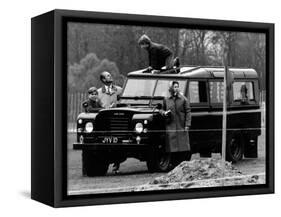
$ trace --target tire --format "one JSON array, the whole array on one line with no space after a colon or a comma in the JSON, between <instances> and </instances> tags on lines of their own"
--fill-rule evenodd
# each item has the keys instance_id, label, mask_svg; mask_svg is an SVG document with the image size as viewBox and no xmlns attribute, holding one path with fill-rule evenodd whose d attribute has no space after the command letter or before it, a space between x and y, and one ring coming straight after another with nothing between
<instances>
[{"instance_id":1,"label":"tire","mask_svg":"<svg viewBox=\"0 0 281 217\"><path fill-rule=\"evenodd\" d=\"M148 170L150 172L165 172L169 171L173 168L172 161L172 155L171 153L167 153L161 152L163 153L155 153L152 155L148 157L150 158L146 161Z\"/></svg>"},{"instance_id":2,"label":"tire","mask_svg":"<svg viewBox=\"0 0 281 217\"><path fill-rule=\"evenodd\" d=\"M243 152L244 147L243 142L243 136L242 138L241 134L229 134L227 139L226 152L226 160L230 162L235 163L239 161L243 158Z\"/></svg>"},{"instance_id":3,"label":"tire","mask_svg":"<svg viewBox=\"0 0 281 217\"><path fill-rule=\"evenodd\" d=\"M82 172L84 176L94 177L95 176L102 176L106 175L108 169L109 163L103 157L103 156L97 153L90 151L83 151L82 154Z\"/></svg>"},{"instance_id":4,"label":"tire","mask_svg":"<svg viewBox=\"0 0 281 217\"><path fill-rule=\"evenodd\" d=\"M154 156L151 156L150 159L147 160L147 165L149 172L167 172L171 170L181 163L183 161L188 161L190 160L192 155L191 152L185 152L173 153L169 153L161 152L163 153L154 154Z\"/></svg>"}]
</instances>

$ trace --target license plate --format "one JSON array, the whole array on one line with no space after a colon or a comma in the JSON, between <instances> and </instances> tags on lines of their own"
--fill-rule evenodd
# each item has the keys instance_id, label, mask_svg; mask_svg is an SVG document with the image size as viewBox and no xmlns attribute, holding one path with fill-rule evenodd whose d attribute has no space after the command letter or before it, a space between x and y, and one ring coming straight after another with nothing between
<instances>
[{"instance_id":1,"label":"license plate","mask_svg":"<svg viewBox=\"0 0 281 217\"><path fill-rule=\"evenodd\" d=\"M104 137L103 141L101 142L106 143L117 143L118 142L118 138L116 137Z\"/></svg>"}]
</instances>

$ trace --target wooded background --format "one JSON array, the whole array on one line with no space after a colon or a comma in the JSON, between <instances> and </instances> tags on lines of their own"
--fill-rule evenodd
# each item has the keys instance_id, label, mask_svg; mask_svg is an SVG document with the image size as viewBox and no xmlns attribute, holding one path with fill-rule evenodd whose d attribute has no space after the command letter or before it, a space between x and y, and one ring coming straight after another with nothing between
<instances>
[{"instance_id":1,"label":"wooded background","mask_svg":"<svg viewBox=\"0 0 281 217\"><path fill-rule=\"evenodd\" d=\"M115 84L122 86L127 74L132 71L148 67L148 59L147 52L139 47L137 41L142 34L146 34L150 37L152 41L166 45L174 52L174 56L178 56L182 65L223 66L224 50L228 51L227 59L229 66L238 67L254 68L258 73L261 79L261 90L265 89L265 34L240 32L227 32L191 29L166 28L135 26L81 23L80 23L69 23L68 26L68 118L68 129L75 130L75 125L78 114L82 112L82 108L81 103L87 99L87 92L88 88L94 86L98 88L102 85L99 78L101 72L108 71L113 75ZM266 98L264 90L261 95L262 101Z\"/></svg>"},{"instance_id":2,"label":"wooded background","mask_svg":"<svg viewBox=\"0 0 281 217\"><path fill-rule=\"evenodd\" d=\"M230 67L245 67L254 68L258 73L261 79L261 88L265 90L265 34L259 33L233 32L229 32L189 29L149 27L143 26L78 23L68 23L68 91L72 93L79 92L86 92L89 87L93 86L100 87L101 83L98 77L102 71L108 71L113 75L116 84L122 86L127 73L133 71L144 68L148 66L148 58L145 50L140 49L137 42L139 38L142 34L146 34L150 37L152 41L166 45L174 52L174 55L180 58L181 65L186 65L219 66L223 65L223 53L224 49L228 49L228 62Z\"/></svg>"}]
</instances>

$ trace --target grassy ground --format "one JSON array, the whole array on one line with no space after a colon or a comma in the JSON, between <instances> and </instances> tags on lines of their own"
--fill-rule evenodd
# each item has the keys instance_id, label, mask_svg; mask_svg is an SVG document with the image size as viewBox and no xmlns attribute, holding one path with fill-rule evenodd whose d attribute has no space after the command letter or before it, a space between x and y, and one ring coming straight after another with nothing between
<instances>
[{"instance_id":1,"label":"grassy ground","mask_svg":"<svg viewBox=\"0 0 281 217\"><path fill-rule=\"evenodd\" d=\"M163 173L147 173L146 163L132 158L128 159L120 165L120 174L116 175L112 173L112 165L109 167L108 174L102 177L97 177L91 178L82 176L81 151L77 151L72 149L72 145L75 140L75 134L70 133L68 139L68 188L72 193L76 191L82 194L83 190L88 193L90 191L105 191L103 192L112 191L122 191L122 188L126 188L130 187L139 186L149 182L154 178L163 175ZM263 132L259 138L258 147L258 153L259 157L256 159L244 159L234 165L244 174L248 174L265 173L265 136ZM200 157L199 154L193 154L192 159L196 159ZM220 158L220 154L213 154L212 157L215 158Z\"/></svg>"}]
</instances>

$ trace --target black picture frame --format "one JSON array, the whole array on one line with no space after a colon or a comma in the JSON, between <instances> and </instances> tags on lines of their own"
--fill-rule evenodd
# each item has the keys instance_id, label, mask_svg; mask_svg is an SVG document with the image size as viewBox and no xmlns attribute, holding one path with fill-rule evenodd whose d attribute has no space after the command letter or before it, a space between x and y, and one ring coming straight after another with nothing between
<instances>
[{"instance_id":1,"label":"black picture frame","mask_svg":"<svg viewBox=\"0 0 281 217\"><path fill-rule=\"evenodd\" d=\"M32 65L32 103L31 107L32 119L31 170L32 174L31 181L31 198L54 207L61 207L121 203L170 200L181 199L247 195L274 193L274 23L264 23L229 21L155 16L109 13L62 10L54 10L45 14L32 18L31 27ZM266 153L266 184L249 186L237 186L213 188L157 191L133 192L67 196L67 179L66 175L67 157L66 145L67 141L66 132L67 116L66 112L67 108L67 69L67 56L66 52L67 44L67 28L65 24L70 21L81 22L98 22L112 24L128 24L154 26L177 27L233 31L266 33L266 89L267 93L266 110Z\"/></svg>"}]
</instances>

